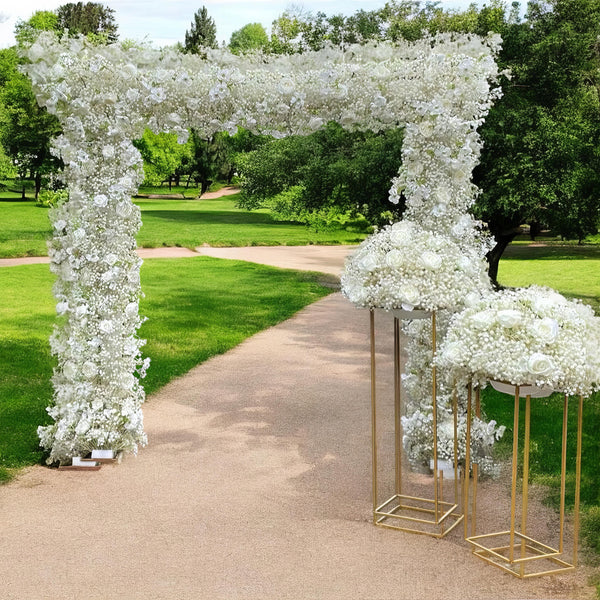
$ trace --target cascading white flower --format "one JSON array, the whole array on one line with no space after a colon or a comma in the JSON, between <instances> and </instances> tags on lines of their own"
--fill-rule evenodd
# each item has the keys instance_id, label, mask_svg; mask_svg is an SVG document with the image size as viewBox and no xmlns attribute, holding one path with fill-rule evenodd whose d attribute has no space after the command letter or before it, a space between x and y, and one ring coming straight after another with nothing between
<instances>
[{"instance_id":1,"label":"cascading white flower","mask_svg":"<svg viewBox=\"0 0 600 600\"><path fill-rule=\"evenodd\" d=\"M65 462L95 446L134 451L146 441L141 409L145 394L134 372L141 376L147 367L141 356L142 341L135 336L142 320L133 313L141 293L135 237L140 225L140 210L130 202L142 175L141 157L130 140L141 137L144 128L175 133L183 143L191 127L205 137L222 130L234 132L238 125L269 135L309 134L333 119L349 129L382 130L405 124L404 165L390 192L392 200L404 193L411 216L429 231L451 235L463 247L482 246L475 222L465 213L475 194L469 177L481 145L475 132L498 90L489 89L499 73L492 57L499 47L497 35L485 39L472 35L441 34L412 43L352 46L343 51L330 48L302 55L267 57L259 55L239 57L222 50L209 51L206 59L169 50L118 44L97 47L82 37L59 39L45 31L26 52L30 62L23 67L32 80L38 102L59 118L64 132L54 141L53 152L65 162L64 178L69 188L69 200L51 213L55 236L49 247L60 318L50 343L59 361L54 377L54 405L48 409L55 423L39 430L42 445L50 451L49 461ZM446 267L437 257L427 253L420 258L421 269L434 275ZM419 286L413 283L402 288L406 304L417 304ZM347 290L362 304L360 283L348 283ZM370 258L364 257L363 264L368 272ZM75 307L87 306L84 314Z\"/></svg>"}]
</instances>

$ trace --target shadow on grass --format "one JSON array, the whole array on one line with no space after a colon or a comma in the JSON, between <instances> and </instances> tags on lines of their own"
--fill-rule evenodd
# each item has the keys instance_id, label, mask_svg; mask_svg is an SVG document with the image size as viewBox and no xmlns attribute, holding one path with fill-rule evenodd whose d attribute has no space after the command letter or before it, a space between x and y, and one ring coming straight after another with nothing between
<instances>
[{"instance_id":1,"label":"shadow on grass","mask_svg":"<svg viewBox=\"0 0 600 600\"><path fill-rule=\"evenodd\" d=\"M184 223L200 223L208 225L220 224L245 225L265 224L272 225L282 224L283 225L295 225L300 227L304 227L304 225L289 221L275 221L270 215L257 213L226 211L183 211L149 210L147 209L143 211L143 217L146 221L150 218L154 218L166 221Z\"/></svg>"},{"instance_id":2,"label":"shadow on grass","mask_svg":"<svg viewBox=\"0 0 600 600\"><path fill-rule=\"evenodd\" d=\"M502 259L537 260L573 260L600 259L600 245L590 244L577 245L557 244L525 245L521 244L511 245L505 250Z\"/></svg>"}]
</instances>

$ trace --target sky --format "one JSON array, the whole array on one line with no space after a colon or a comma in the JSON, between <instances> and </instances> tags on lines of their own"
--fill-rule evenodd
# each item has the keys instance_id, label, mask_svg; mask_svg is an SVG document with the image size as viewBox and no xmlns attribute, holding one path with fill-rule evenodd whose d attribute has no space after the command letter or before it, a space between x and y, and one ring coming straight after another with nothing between
<instances>
[{"instance_id":1,"label":"sky","mask_svg":"<svg viewBox=\"0 0 600 600\"><path fill-rule=\"evenodd\" d=\"M293 1L248 0L98 0L103 4L114 9L120 39L149 40L158 46L169 45L184 41L185 32L190 28L194 13L204 5L216 24L218 41L229 42L232 33L249 23L261 23L269 33L271 24L287 7L298 6L313 13L321 11L329 15L338 14L350 15L359 10L373 10L385 6L385 0L300 0ZM37 10L53 10L70 0L0 0L0 49L14 45L14 30L17 20L28 20ZM473 0L441 0L444 6L450 8L466 8ZM476 0L475 4L483 4L483 0Z\"/></svg>"}]
</instances>

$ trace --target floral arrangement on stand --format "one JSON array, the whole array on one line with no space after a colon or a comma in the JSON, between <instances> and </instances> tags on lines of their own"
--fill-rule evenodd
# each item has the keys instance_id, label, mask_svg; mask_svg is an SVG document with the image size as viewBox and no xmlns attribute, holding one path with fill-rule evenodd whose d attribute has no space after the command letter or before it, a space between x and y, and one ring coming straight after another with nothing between
<instances>
[{"instance_id":1,"label":"floral arrangement on stand","mask_svg":"<svg viewBox=\"0 0 600 600\"><path fill-rule=\"evenodd\" d=\"M482 290L490 287L485 260L474 248L463 249L448 236L430 231L413 221L404 220L385 227L365 240L347 261L342 278L342 292L351 302L360 307L413 310L414 308L430 311L460 307L466 293Z\"/></svg>"},{"instance_id":2,"label":"floral arrangement on stand","mask_svg":"<svg viewBox=\"0 0 600 600\"><path fill-rule=\"evenodd\" d=\"M403 191L415 221L426 224L425 228L452 236L463 248L484 246L474 221L464 212L476 193L469 179L480 145L476 129L500 91L492 86L499 75L493 56L499 50L500 36L442 34L396 45L382 43L287 56L235 56L224 50L207 51L207 58L128 44L94 45L82 37L57 39L51 32L43 32L25 53L30 62L23 67L31 79L38 102L58 117L64 132L55 142L53 152L63 159L70 198L51 215L54 231L51 252L59 317L51 343L58 362L54 377L54 404L48 409L55 423L39 429L42 446L50 451L49 462L65 463L95 447L134 451L146 442L141 415L144 392L139 380L148 366L140 351L138 303L141 293L134 237L140 226L140 211L129 201L141 178L141 157L130 141L141 136L146 126L157 132L174 132L183 143L192 127L207 137L218 131L235 132L237 126L276 137L313 132L332 119L350 129L382 130L401 126L406 130L404 164L390 194L393 201Z\"/></svg>"},{"instance_id":3,"label":"floral arrangement on stand","mask_svg":"<svg viewBox=\"0 0 600 600\"><path fill-rule=\"evenodd\" d=\"M560 391L566 394L588 396L600 388L600 320L590 307L574 300L568 300L552 289L536 286L512 290L506 290L481 296L472 295L467 298L467 307L453 317L437 357L437 365L450 372L459 387L471 382L483 386L490 380L516 385L531 385L541 389Z\"/></svg>"}]
</instances>

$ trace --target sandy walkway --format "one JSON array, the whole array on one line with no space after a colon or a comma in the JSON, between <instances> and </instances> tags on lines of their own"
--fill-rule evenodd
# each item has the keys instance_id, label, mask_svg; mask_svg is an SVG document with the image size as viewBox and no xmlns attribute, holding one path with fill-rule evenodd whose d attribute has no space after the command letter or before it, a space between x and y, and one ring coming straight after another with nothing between
<instances>
[{"instance_id":1,"label":"sandy walkway","mask_svg":"<svg viewBox=\"0 0 600 600\"><path fill-rule=\"evenodd\" d=\"M592 591L585 587L585 572L522 582L473 558L456 530L445 541L376 528L370 522L370 446L367 317L336 293L300 312L296 317L253 337L226 354L208 361L150 398L144 413L150 444L136 457L94 473L64 472L37 467L29 469L14 483L0 488L0 599L5 600L159 600L280 600L284 599L367 600L543 599L592 597ZM537 505L535 527L544 530L553 515ZM389 375L389 348L380 347L381 376ZM487 494L497 505L507 501L501 485ZM389 320L378 320L380 340L389 332ZM341 260L337 255L322 260L332 267ZM240 249L237 259L245 255L256 249ZM383 427L383 441L390 439Z\"/></svg>"}]
</instances>

